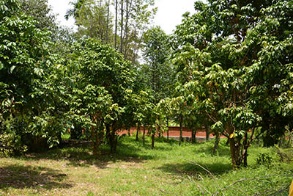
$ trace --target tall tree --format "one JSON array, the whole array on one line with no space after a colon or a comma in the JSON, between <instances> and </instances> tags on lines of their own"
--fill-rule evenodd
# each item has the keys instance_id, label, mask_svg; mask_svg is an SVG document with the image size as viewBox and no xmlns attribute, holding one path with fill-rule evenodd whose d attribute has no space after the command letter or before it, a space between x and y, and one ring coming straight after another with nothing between
<instances>
[{"instance_id":1,"label":"tall tree","mask_svg":"<svg viewBox=\"0 0 293 196\"><path fill-rule=\"evenodd\" d=\"M160 27L154 27L145 32L143 36L143 55L145 62L144 68L143 70L147 86L149 86L152 91L155 98L155 103L158 103L162 99L171 95L170 86L172 84L173 80L172 76L174 76L172 73L172 68L168 59L171 50L169 41L169 37L165 33Z\"/></svg>"},{"instance_id":2,"label":"tall tree","mask_svg":"<svg viewBox=\"0 0 293 196\"><path fill-rule=\"evenodd\" d=\"M156 8L153 8L154 2L153 0L115 0L112 2L109 0L102 0L98 1L90 0L80 0L72 4L74 5L73 9L68 10L66 17L74 16L74 17L79 28L80 37L84 35L92 38L96 38L101 40L105 43L112 45L117 50L124 55L125 58L137 64L138 59L138 52L141 42L141 36L151 22L151 20L156 12ZM113 10L113 13L110 11Z\"/></svg>"},{"instance_id":3,"label":"tall tree","mask_svg":"<svg viewBox=\"0 0 293 196\"><path fill-rule=\"evenodd\" d=\"M55 16L50 12L52 11L51 9L48 5L48 0L20 0L21 4L22 5L20 5L23 12L32 17L36 20L36 26L41 29L45 29L53 32L54 31L56 30Z\"/></svg>"},{"instance_id":4,"label":"tall tree","mask_svg":"<svg viewBox=\"0 0 293 196\"><path fill-rule=\"evenodd\" d=\"M113 24L112 26L111 20L112 16L110 12L110 2L105 0L101 0L97 1L93 0L80 0L73 4L73 9L67 11L66 18L72 16L75 18L75 22L78 27L77 36L81 37L85 36L89 38L95 38L100 40L104 43L108 44L112 44L113 33L112 30Z\"/></svg>"}]
</instances>

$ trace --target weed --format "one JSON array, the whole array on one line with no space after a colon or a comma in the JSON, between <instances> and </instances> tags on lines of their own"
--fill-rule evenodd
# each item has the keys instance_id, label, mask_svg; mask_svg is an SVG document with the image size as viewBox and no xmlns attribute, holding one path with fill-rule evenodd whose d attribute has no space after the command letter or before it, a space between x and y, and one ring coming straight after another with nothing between
<instances>
[{"instance_id":1,"label":"weed","mask_svg":"<svg viewBox=\"0 0 293 196\"><path fill-rule=\"evenodd\" d=\"M257 158L257 164L260 165L264 165L268 167L269 169L272 163L272 158L269 154L265 153L260 153Z\"/></svg>"}]
</instances>

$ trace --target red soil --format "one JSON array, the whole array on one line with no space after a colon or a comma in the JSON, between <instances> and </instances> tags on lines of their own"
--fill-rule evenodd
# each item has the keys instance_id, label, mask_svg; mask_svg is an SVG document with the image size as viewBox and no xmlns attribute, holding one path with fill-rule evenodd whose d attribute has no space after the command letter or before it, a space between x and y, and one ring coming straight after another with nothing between
<instances>
[{"instance_id":1,"label":"red soil","mask_svg":"<svg viewBox=\"0 0 293 196\"><path fill-rule=\"evenodd\" d=\"M169 127L169 137L179 137L180 135L180 128L178 127ZM185 138L191 138L192 136L192 131L189 129L184 127L182 131L182 136ZM200 138L205 139L206 137L206 133L204 129L201 129L196 131L196 138ZM131 135L132 134L135 134L137 129L136 127L132 127L130 130ZM128 133L127 130L124 130L119 132L119 135L126 134ZM167 132L166 130L163 134L164 137L167 137ZM212 138L215 136L212 134L210 134L209 137ZM141 127L140 130L141 133L143 131L143 127ZM148 132L147 128L146 130L146 134Z\"/></svg>"}]
</instances>

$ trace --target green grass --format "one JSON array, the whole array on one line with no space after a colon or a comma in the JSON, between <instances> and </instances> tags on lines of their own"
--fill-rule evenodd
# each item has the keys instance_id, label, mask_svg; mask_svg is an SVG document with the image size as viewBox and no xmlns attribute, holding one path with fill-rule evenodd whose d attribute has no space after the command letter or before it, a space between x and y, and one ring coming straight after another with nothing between
<instances>
[{"instance_id":1,"label":"green grass","mask_svg":"<svg viewBox=\"0 0 293 196\"><path fill-rule=\"evenodd\" d=\"M10 158L4 157L0 158L0 195L79 195L151 195L230 195L234 196L251 195L282 195L287 196L289 185L293 177L293 162L279 162L279 158L274 148L261 148L253 145L249 150L249 166L243 169L233 170L231 166L228 147L221 143L217 156L211 156L213 142L202 143L194 145L184 143L180 146L175 142L167 143L161 140L156 142L154 150L150 148L149 139L144 147L141 142L136 142L133 138L124 137L120 142L117 154L110 154L108 148L102 147L100 157L93 157L89 147L71 147L60 149L53 149L46 153L32 154L16 158ZM272 159L271 163L258 165L256 161L260 154L264 154Z\"/></svg>"}]
</instances>

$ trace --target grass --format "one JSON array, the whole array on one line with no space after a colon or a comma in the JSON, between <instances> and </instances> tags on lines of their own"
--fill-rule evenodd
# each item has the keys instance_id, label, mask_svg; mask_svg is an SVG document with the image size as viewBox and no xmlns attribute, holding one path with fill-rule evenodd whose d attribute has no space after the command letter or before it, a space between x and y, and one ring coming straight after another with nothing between
<instances>
[{"instance_id":1,"label":"grass","mask_svg":"<svg viewBox=\"0 0 293 196\"><path fill-rule=\"evenodd\" d=\"M175 142L167 143L161 140L157 140L155 149L150 148L149 139L144 147L141 142L136 142L133 137L124 137L120 142L117 154L110 154L107 148L103 146L100 157L93 157L89 147L70 147L59 149L53 149L46 153L34 154L29 154L23 157L13 158L4 157L0 158L0 195L74 195L83 195L87 196L100 195L229 195L282 195L287 196L289 185L293 177L293 162L279 162L279 158L274 148L262 148L254 146L249 149L249 167L232 171L228 147L221 143L217 156L211 156L213 142L202 143L194 145L184 143L180 146ZM257 164L257 159L262 153L273 160L269 163Z\"/></svg>"}]
</instances>

